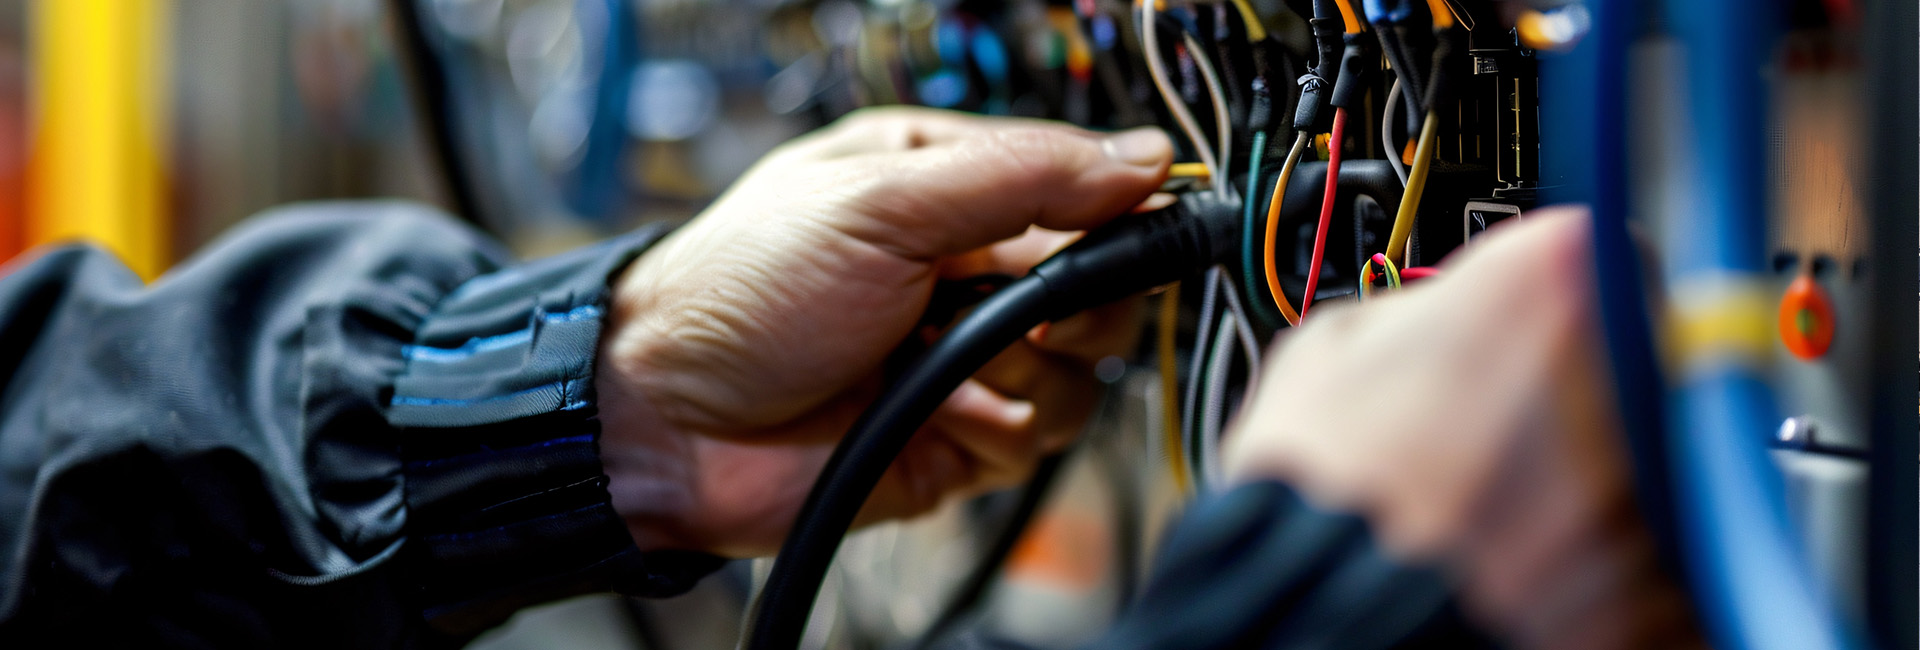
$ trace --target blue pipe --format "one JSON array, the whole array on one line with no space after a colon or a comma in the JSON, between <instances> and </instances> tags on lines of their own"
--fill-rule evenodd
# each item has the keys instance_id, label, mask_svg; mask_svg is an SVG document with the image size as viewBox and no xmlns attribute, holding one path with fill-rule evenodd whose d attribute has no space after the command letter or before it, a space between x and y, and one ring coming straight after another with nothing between
<instances>
[{"instance_id":1,"label":"blue pipe","mask_svg":"<svg viewBox=\"0 0 1920 650\"><path fill-rule=\"evenodd\" d=\"M1782 481L1765 445L1780 419L1764 373L1766 347L1756 352L1732 334L1711 334L1698 349L1680 349L1669 417L1674 433L1670 438L1683 554L1698 608L1717 647L1735 649L1825 650L1851 647L1829 599L1822 596L1787 515ZM1675 253L1668 284L1676 289L1676 314L1720 311L1718 317L1766 319L1762 292L1766 239L1767 150L1765 146L1768 94L1762 75L1778 37L1783 6L1766 0L1667 0L1666 20L1684 55L1687 115L1681 143L1696 159L1690 204L1667 246Z\"/></svg>"},{"instance_id":2,"label":"blue pipe","mask_svg":"<svg viewBox=\"0 0 1920 650\"><path fill-rule=\"evenodd\" d=\"M1614 1L1592 4L1592 28L1569 53L1540 53L1540 92L1542 199L1545 204L1575 203L1588 205L1592 218L1592 250L1601 333L1614 380L1614 392L1632 468L1637 506L1655 538L1662 564L1675 572L1685 589L1677 519L1672 506L1672 478L1667 446L1664 381L1656 352L1641 273L1642 265L1627 226L1631 197L1627 171L1627 48L1634 19L1633 2Z\"/></svg>"}]
</instances>

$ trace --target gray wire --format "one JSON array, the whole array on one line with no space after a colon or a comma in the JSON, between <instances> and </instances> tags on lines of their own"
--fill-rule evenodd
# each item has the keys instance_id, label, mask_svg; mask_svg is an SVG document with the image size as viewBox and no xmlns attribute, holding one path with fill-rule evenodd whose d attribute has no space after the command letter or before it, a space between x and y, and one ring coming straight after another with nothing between
<instances>
[{"instance_id":1,"label":"gray wire","mask_svg":"<svg viewBox=\"0 0 1920 650\"><path fill-rule=\"evenodd\" d=\"M1237 319L1235 332L1238 336L1249 369L1250 377L1257 377L1260 371L1260 356L1261 348L1250 324L1249 314L1237 294L1230 287L1223 292L1227 301L1229 310ZM1224 275L1224 266L1215 266L1221 269Z\"/></svg>"},{"instance_id":2,"label":"gray wire","mask_svg":"<svg viewBox=\"0 0 1920 650\"><path fill-rule=\"evenodd\" d=\"M1214 155L1213 147L1205 140L1203 132L1185 102L1171 87L1167 70L1160 51L1157 30L1157 2L1142 2L1142 17L1141 26L1144 54L1152 80L1176 121L1192 142L1203 165L1215 179L1220 179L1221 166Z\"/></svg>"},{"instance_id":3,"label":"gray wire","mask_svg":"<svg viewBox=\"0 0 1920 650\"><path fill-rule=\"evenodd\" d=\"M1230 313L1222 317L1214 346L1209 355L1210 363L1208 375L1205 379L1207 396L1202 413L1203 420L1200 427L1200 447L1194 455L1199 459L1199 476L1203 477L1201 488L1209 491L1217 489L1223 484L1223 472L1219 455L1219 443L1226 416L1227 385L1233 366L1231 358L1236 342L1231 330L1242 321Z\"/></svg>"},{"instance_id":4,"label":"gray wire","mask_svg":"<svg viewBox=\"0 0 1920 650\"><path fill-rule=\"evenodd\" d=\"M1250 324L1249 315L1236 292L1228 285L1222 293L1226 301L1227 312L1222 318L1211 353L1207 358L1208 373L1200 410L1199 447L1194 454L1198 459L1196 475L1204 478L1202 485L1217 487L1223 484L1224 478L1219 451L1220 438L1228 416L1226 385L1231 376L1232 364L1230 358L1233 347L1238 347L1243 353L1248 370L1248 390L1252 390L1260 371L1260 349ZM1218 271L1225 277L1225 267L1215 266Z\"/></svg>"},{"instance_id":5,"label":"gray wire","mask_svg":"<svg viewBox=\"0 0 1920 650\"><path fill-rule=\"evenodd\" d=\"M1408 182L1409 172L1401 158L1401 145L1394 141L1394 125L1397 109L1401 103L1402 93L1402 82L1396 79L1388 95L1383 111L1381 133L1382 143L1386 150L1386 158L1404 186Z\"/></svg>"},{"instance_id":6,"label":"gray wire","mask_svg":"<svg viewBox=\"0 0 1920 650\"><path fill-rule=\"evenodd\" d=\"M1232 155L1232 128L1222 83L1209 57L1191 33L1183 32L1182 36L1206 85L1214 110L1218 144L1218 169L1212 170L1215 176L1211 179L1216 195L1223 201L1229 200L1231 188L1230 178Z\"/></svg>"},{"instance_id":7,"label":"gray wire","mask_svg":"<svg viewBox=\"0 0 1920 650\"><path fill-rule=\"evenodd\" d=\"M1207 271L1205 280L1198 327L1188 374L1190 379L1186 388L1181 415L1183 448L1190 451L1200 448L1194 443L1193 437L1199 434L1198 427L1193 425L1200 406L1200 397L1207 352L1215 324L1216 303L1223 273L1217 265ZM1188 463L1196 482L1201 479L1201 460L1192 457L1193 453L1188 453Z\"/></svg>"}]
</instances>

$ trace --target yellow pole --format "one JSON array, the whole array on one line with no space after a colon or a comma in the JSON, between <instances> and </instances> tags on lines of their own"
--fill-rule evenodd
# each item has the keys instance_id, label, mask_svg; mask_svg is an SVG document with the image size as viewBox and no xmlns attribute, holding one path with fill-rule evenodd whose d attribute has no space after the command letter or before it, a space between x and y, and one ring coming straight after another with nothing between
<instances>
[{"instance_id":1,"label":"yellow pole","mask_svg":"<svg viewBox=\"0 0 1920 650\"><path fill-rule=\"evenodd\" d=\"M115 252L143 277L152 279L170 262L163 160L168 110L167 0L37 0L33 7L33 97L36 105L27 232L29 244L85 239Z\"/></svg>"}]
</instances>

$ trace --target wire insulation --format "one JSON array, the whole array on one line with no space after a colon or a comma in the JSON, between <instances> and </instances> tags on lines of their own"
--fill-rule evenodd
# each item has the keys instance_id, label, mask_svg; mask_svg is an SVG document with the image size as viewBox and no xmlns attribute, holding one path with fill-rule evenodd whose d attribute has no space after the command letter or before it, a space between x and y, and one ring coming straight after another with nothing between
<instances>
[{"instance_id":1,"label":"wire insulation","mask_svg":"<svg viewBox=\"0 0 1920 650\"><path fill-rule=\"evenodd\" d=\"M1233 364L1232 355L1236 342L1233 334L1237 324L1242 324L1229 312L1220 321L1214 344L1207 352L1208 366L1204 377L1206 397L1205 404L1200 414L1201 422L1194 435L1194 446L1189 448L1195 459L1196 473L1203 478L1199 483L1202 492L1216 491L1223 482L1219 459L1218 441L1223 423L1226 418L1224 402ZM1195 384L1202 381L1202 377L1195 377Z\"/></svg>"},{"instance_id":2,"label":"wire insulation","mask_svg":"<svg viewBox=\"0 0 1920 650\"><path fill-rule=\"evenodd\" d=\"M1191 442L1200 432L1202 424L1200 420L1200 403L1207 352L1211 347L1222 277L1217 265L1207 269L1204 274L1203 289L1198 321L1188 372L1189 382L1185 390L1181 413L1182 417L1184 447L1189 455L1187 464L1194 469L1193 476L1195 485L1200 486L1205 477L1199 470L1203 460L1192 457L1193 451L1199 447Z\"/></svg>"},{"instance_id":3,"label":"wire insulation","mask_svg":"<svg viewBox=\"0 0 1920 650\"><path fill-rule=\"evenodd\" d=\"M1391 231L1386 254L1389 259L1399 259L1402 266L1407 265L1405 257L1406 245L1411 235L1419 205L1433 157L1433 151L1437 134L1437 111L1428 111L1424 120L1412 170Z\"/></svg>"},{"instance_id":4,"label":"wire insulation","mask_svg":"<svg viewBox=\"0 0 1920 650\"><path fill-rule=\"evenodd\" d=\"M1276 243L1279 217L1286 189L1289 184L1291 176L1304 152L1311 142L1312 135L1302 130L1297 137L1283 165L1273 190L1267 213L1267 221L1264 233L1264 271L1269 292L1277 307L1289 325L1298 326L1300 318L1287 299L1279 283L1279 276L1276 266Z\"/></svg>"},{"instance_id":5,"label":"wire insulation","mask_svg":"<svg viewBox=\"0 0 1920 650\"><path fill-rule=\"evenodd\" d=\"M1246 33L1249 42L1255 42L1264 41L1267 37L1267 32L1258 14L1247 0L1231 0L1239 12L1245 25Z\"/></svg>"},{"instance_id":6,"label":"wire insulation","mask_svg":"<svg viewBox=\"0 0 1920 650\"><path fill-rule=\"evenodd\" d=\"M1329 161L1323 198L1308 275L1299 314L1303 320L1312 303L1317 287L1325 252L1327 235L1330 229L1332 213L1337 195L1339 172L1342 159L1341 153L1345 127L1348 117L1347 108L1336 108L1329 144Z\"/></svg>"},{"instance_id":7,"label":"wire insulation","mask_svg":"<svg viewBox=\"0 0 1920 650\"><path fill-rule=\"evenodd\" d=\"M1136 0L1142 11L1141 33L1145 58L1151 79L1176 122L1192 143L1200 160L1218 183L1220 166L1213 151L1197 121L1184 101L1173 88L1161 54L1158 32L1156 0Z\"/></svg>"},{"instance_id":8,"label":"wire insulation","mask_svg":"<svg viewBox=\"0 0 1920 650\"><path fill-rule=\"evenodd\" d=\"M1409 172L1405 163L1402 159L1402 147L1395 137L1395 122L1398 113L1397 109L1402 100L1403 82L1396 77L1383 107L1383 114L1381 128L1381 137L1386 158L1404 187L1409 180Z\"/></svg>"},{"instance_id":9,"label":"wire insulation","mask_svg":"<svg viewBox=\"0 0 1920 650\"><path fill-rule=\"evenodd\" d=\"M1188 473L1182 445L1182 428L1180 414L1177 357L1177 333L1179 317L1180 293L1179 282L1168 286L1162 294L1156 327L1156 353L1160 377L1159 394L1162 430L1162 446L1166 453L1171 475L1178 489L1189 492L1192 488L1192 480Z\"/></svg>"},{"instance_id":10,"label":"wire insulation","mask_svg":"<svg viewBox=\"0 0 1920 650\"><path fill-rule=\"evenodd\" d=\"M1363 27L1349 0L1335 0L1337 5L1346 34L1355 35L1362 33Z\"/></svg>"},{"instance_id":11,"label":"wire insulation","mask_svg":"<svg viewBox=\"0 0 1920 650\"><path fill-rule=\"evenodd\" d=\"M1229 179L1230 167L1232 159L1232 140L1233 130L1223 86L1210 58L1191 33L1183 33L1183 39L1193 58L1207 88L1214 111L1217 142L1217 167L1214 171L1213 191L1223 202L1231 197L1232 189Z\"/></svg>"},{"instance_id":12,"label":"wire insulation","mask_svg":"<svg viewBox=\"0 0 1920 650\"><path fill-rule=\"evenodd\" d=\"M1258 275L1257 258L1259 225L1255 215L1257 199L1262 194L1258 191L1267 139L1265 131L1254 133L1244 194L1241 257L1241 276L1245 293L1252 311L1257 313L1269 328L1277 327L1277 323L1273 322L1272 314L1261 308L1259 301L1261 286Z\"/></svg>"}]
</instances>

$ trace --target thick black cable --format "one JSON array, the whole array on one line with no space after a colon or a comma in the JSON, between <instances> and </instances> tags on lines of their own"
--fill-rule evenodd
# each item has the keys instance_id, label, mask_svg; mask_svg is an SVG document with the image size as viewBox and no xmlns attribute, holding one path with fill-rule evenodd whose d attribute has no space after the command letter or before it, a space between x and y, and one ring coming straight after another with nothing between
<instances>
[{"instance_id":1,"label":"thick black cable","mask_svg":"<svg viewBox=\"0 0 1920 650\"><path fill-rule=\"evenodd\" d=\"M787 650L797 646L832 558L872 489L921 425L958 385L1035 325L1113 301L1193 274L1237 251L1238 206L1206 194L1189 194L1169 209L1124 217L1091 233L986 300L953 327L871 405L836 448L802 506L759 599L745 647L751 650Z\"/></svg>"},{"instance_id":2,"label":"thick black cable","mask_svg":"<svg viewBox=\"0 0 1920 650\"><path fill-rule=\"evenodd\" d=\"M448 96L450 89L445 63L435 47L420 13L419 0L391 0L396 32L412 82L412 94L416 102L416 113L424 126L428 144L438 165L454 215L485 230L492 224L485 216L475 192L470 170L461 154L456 109Z\"/></svg>"}]
</instances>

